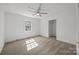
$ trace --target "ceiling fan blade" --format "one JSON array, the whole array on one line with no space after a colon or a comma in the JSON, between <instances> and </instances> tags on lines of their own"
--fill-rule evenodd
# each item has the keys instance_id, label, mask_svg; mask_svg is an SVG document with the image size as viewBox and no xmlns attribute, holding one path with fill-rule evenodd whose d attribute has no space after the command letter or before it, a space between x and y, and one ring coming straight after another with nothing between
<instances>
[{"instance_id":1,"label":"ceiling fan blade","mask_svg":"<svg viewBox=\"0 0 79 59\"><path fill-rule=\"evenodd\" d=\"M38 14L41 10L41 8L42 4L40 3L37 10Z\"/></svg>"},{"instance_id":2,"label":"ceiling fan blade","mask_svg":"<svg viewBox=\"0 0 79 59\"><path fill-rule=\"evenodd\" d=\"M42 14L47 14L49 13L43 12L39 13Z\"/></svg>"}]
</instances>

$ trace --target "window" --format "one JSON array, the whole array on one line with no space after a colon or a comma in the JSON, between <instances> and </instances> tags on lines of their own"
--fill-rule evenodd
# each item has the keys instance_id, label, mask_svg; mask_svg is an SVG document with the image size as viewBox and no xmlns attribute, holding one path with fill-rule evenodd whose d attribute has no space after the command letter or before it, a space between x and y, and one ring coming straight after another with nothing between
<instances>
[{"instance_id":1,"label":"window","mask_svg":"<svg viewBox=\"0 0 79 59\"><path fill-rule=\"evenodd\" d=\"M25 31L31 31L31 21L25 21Z\"/></svg>"}]
</instances>

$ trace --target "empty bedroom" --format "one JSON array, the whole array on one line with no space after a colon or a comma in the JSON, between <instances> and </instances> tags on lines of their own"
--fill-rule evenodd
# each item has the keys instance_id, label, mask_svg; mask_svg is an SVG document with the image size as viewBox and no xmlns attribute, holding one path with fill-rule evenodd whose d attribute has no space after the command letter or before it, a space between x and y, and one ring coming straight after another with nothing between
<instances>
[{"instance_id":1,"label":"empty bedroom","mask_svg":"<svg viewBox=\"0 0 79 59\"><path fill-rule=\"evenodd\" d=\"M78 55L79 53L79 25L78 27L79 23L79 4L77 3L0 3L0 55Z\"/></svg>"}]
</instances>

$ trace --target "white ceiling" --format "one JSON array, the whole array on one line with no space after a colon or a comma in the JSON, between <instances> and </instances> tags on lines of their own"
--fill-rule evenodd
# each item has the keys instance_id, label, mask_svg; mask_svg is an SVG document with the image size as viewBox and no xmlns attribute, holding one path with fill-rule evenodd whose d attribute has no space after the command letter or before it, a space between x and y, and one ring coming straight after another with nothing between
<instances>
[{"instance_id":1,"label":"white ceiling","mask_svg":"<svg viewBox=\"0 0 79 59\"><path fill-rule=\"evenodd\" d=\"M4 8L4 11L9 12L17 13L25 16L37 18L41 18L37 16L33 16L34 13L27 11L30 10L28 7L33 7L31 8L37 9L39 5L39 3L5 3L3 4L2 4ZM42 15L41 19L43 17L49 17L60 12L64 11L73 7L74 7L74 3L56 3L58 4L54 3L43 3L42 6L42 10L40 10L48 13L49 14ZM1 4L0 3L0 5L1 5Z\"/></svg>"}]
</instances>

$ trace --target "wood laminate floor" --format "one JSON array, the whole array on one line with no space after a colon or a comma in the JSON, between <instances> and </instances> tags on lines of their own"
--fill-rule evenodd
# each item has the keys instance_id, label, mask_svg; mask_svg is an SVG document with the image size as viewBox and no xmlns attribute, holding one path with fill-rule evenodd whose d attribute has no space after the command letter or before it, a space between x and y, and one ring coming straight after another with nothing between
<instances>
[{"instance_id":1,"label":"wood laminate floor","mask_svg":"<svg viewBox=\"0 0 79 59\"><path fill-rule=\"evenodd\" d=\"M40 37L31 38L17 41L5 44L4 48L2 52L2 55L75 55L76 53L76 46L74 45L63 42L56 40L57 39L53 37L51 38L47 38L39 36Z\"/></svg>"}]
</instances>

